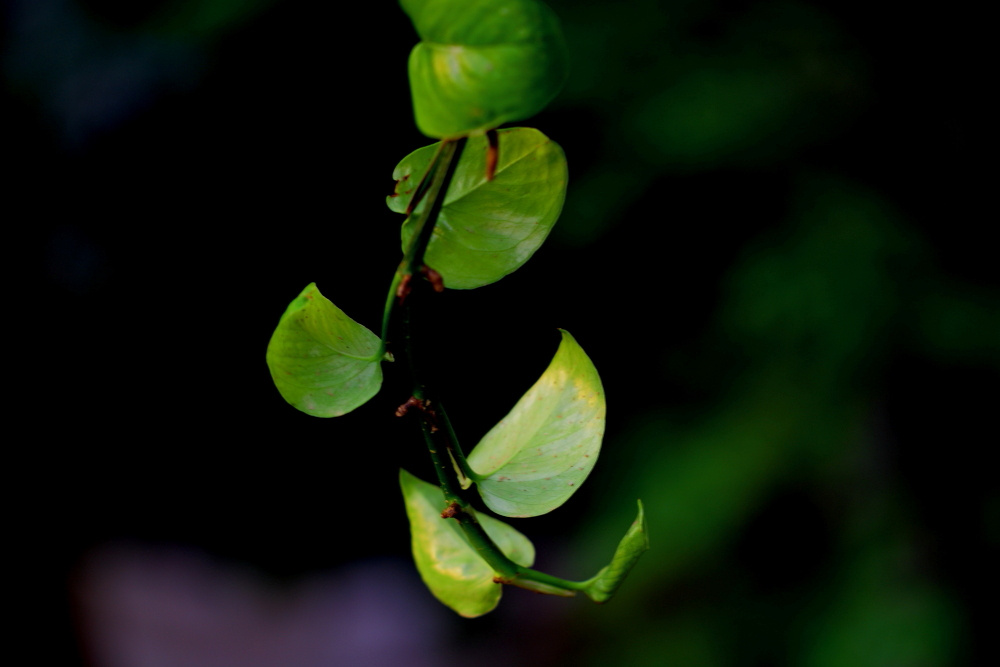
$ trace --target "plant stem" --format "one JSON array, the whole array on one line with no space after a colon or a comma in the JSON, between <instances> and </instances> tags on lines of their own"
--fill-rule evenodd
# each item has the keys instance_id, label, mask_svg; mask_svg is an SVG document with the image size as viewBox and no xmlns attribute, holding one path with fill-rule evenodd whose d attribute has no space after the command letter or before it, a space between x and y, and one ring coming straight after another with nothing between
<instances>
[{"instance_id":1,"label":"plant stem","mask_svg":"<svg viewBox=\"0 0 1000 667\"><path fill-rule=\"evenodd\" d=\"M430 202L416 218L414 235L408 248L393 277L386 299L383 314L379 350L370 360L376 361L381 360L387 351L389 329L396 302L403 300L397 297L401 285L408 290L408 284L414 274L418 272L423 263L423 256L429 243L438 216L443 205L444 193L447 189L467 140L463 138L456 141L442 141L434 155L428 168L414 192L409 209L414 210L421 199L426 197Z\"/></svg>"},{"instance_id":2,"label":"plant stem","mask_svg":"<svg viewBox=\"0 0 1000 667\"><path fill-rule=\"evenodd\" d=\"M467 488L473 482L479 482L484 478L473 471L469 465L443 404L440 401L436 406L436 410L442 426L446 431L448 436L448 449L461 474L470 481L468 484L461 484L463 489Z\"/></svg>"},{"instance_id":3,"label":"plant stem","mask_svg":"<svg viewBox=\"0 0 1000 667\"><path fill-rule=\"evenodd\" d=\"M413 239L400 265L403 276L412 275L420 270L423 263L423 258L444 202L448 187L453 177L468 138L462 138L456 141L443 141L435 158L430 167L427 175L432 179L427 189L425 197L427 204L416 222Z\"/></svg>"},{"instance_id":4,"label":"plant stem","mask_svg":"<svg viewBox=\"0 0 1000 667\"><path fill-rule=\"evenodd\" d=\"M410 281L423 265L423 259L466 140L465 138L452 142L443 142L418 189L422 191L428 178L431 182L425 187L427 204L415 224L414 236L394 277L387 300L383 319L382 338L384 348L394 307L397 301L404 302L403 317L406 354L413 381L413 396L419 405L421 429L447 505L444 515L457 520L470 544L499 576L499 581L546 593L568 596L586 588L589 582L572 582L518 565L508 558L489 536L476 517L475 510L465 497L459 474L477 482L483 478L471 470L454 430L441 402L428 389L415 354L412 323L414 298L406 301Z\"/></svg>"},{"instance_id":5,"label":"plant stem","mask_svg":"<svg viewBox=\"0 0 1000 667\"><path fill-rule=\"evenodd\" d=\"M561 588L572 590L584 590L589 586L593 579L580 582L571 581L557 577L529 568L520 568L518 575L519 580L533 581ZM518 585L519 581L515 581L511 584Z\"/></svg>"},{"instance_id":6,"label":"plant stem","mask_svg":"<svg viewBox=\"0 0 1000 667\"><path fill-rule=\"evenodd\" d=\"M510 560L492 540L479 523L471 506L465 498L455 470L447 454L458 445L450 424L446 426L441 415L440 404L430 393L419 370L414 348L412 320L412 300L403 307L403 318L405 333L406 353L414 383L413 396L423 404L420 414L420 424L445 500L448 504L452 517L458 520L466 537L482 558L503 578L517 577L520 566Z\"/></svg>"},{"instance_id":7,"label":"plant stem","mask_svg":"<svg viewBox=\"0 0 1000 667\"><path fill-rule=\"evenodd\" d=\"M386 355L388 340L389 328L394 307L396 300L396 292L401 281L402 276L397 269L391 283L384 308L380 339L379 352L370 360L375 361L379 361Z\"/></svg>"}]
</instances>

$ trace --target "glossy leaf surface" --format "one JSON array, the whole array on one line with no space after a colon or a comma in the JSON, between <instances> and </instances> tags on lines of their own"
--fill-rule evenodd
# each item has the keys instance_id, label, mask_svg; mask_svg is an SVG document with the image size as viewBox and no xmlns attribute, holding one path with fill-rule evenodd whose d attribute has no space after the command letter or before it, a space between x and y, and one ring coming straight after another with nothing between
<instances>
[{"instance_id":1,"label":"glossy leaf surface","mask_svg":"<svg viewBox=\"0 0 1000 667\"><path fill-rule=\"evenodd\" d=\"M506 416L483 438L469 456L468 461L473 471L483 478L477 482L486 506L499 514L512 517L527 517L545 514L562 504L579 488L591 471L599 454L605 426L606 401L600 378L591 360L568 332L562 330L562 341L551 363L541 377Z\"/></svg>"},{"instance_id":2,"label":"glossy leaf surface","mask_svg":"<svg viewBox=\"0 0 1000 667\"><path fill-rule=\"evenodd\" d=\"M369 359L379 352L380 340L372 332L349 317L322 294L313 282L287 308L269 342L266 357L273 381L284 399L293 406L308 414L321 417L340 416L362 405L378 392L382 381L380 362Z\"/></svg>"},{"instance_id":3,"label":"glossy leaf surface","mask_svg":"<svg viewBox=\"0 0 1000 667\"><path fill-rule=\"evenodd\" d=\"M446 287L456 289L471 289L495 282L523 265L545 240L559 216L565 199L568 174L565 156L560 146L537 130L530 128L513 128L499 131L499 156L493 181L486 181L486 156L488 144L486 137L471 137L462 153L425 255L425 263L440 273ZM418 183L430 164L438 145L434 144L415 151L402 160L394 171L393 178L397 180L396 193L387 198L388 207L397 212L405 213ZM415 216L411 216L402 226L402 244L405 252L412 238ZM419 212L429 203L422 201L414 211Z\"/></svg>"},{"instance_id":4,"label":"glossy leaf surface","mask_svg":"<svg viewBox=\"0 0 1000 667\"><path fill-rule=\"evenodd\" d=\"M411 530L411 542L414 559L422 579L436 598L462 616L475 617L491 611L499 602L502 592L502 585L494 582L495 573L470 545L456 519L442 519L441 514L447 504L439 487L423 481L401 469L400 482ZM533 545L525 536L505 523L485 515L477 514L477 518L488 535L507 556L517 564L530 568L535 556Z\"/></svg>"},{"instance_id":5,"label":"glossy leaf surface","mask_svg":"<svg viewBox=\"0 0 1000 667\"><path fill-rule=\"evenodd\" d=\"M594 602L605 602L613 596L635 564L643 552L649 548L648 535L648 529L641 500L638 500L638 515L619 544L610 564L604 567L591 581L585 592Z\"/></svg>"},{"instance_id":6,"label":"glossy leaf surface","mask_svg":"<svg viewBox=\"0 0 1000 667\"><path fill-rule=\"evenodd\" d=\"M409 60L409 77L416 124L425 135L436 138L453 138L482 132L505 123L530 117L543 109L560 90L568 75L568 56L557 18L547 6L536 0L401 0L402 7L410 17L422 41L413 48Z\"/></svg>"}]
</instances>

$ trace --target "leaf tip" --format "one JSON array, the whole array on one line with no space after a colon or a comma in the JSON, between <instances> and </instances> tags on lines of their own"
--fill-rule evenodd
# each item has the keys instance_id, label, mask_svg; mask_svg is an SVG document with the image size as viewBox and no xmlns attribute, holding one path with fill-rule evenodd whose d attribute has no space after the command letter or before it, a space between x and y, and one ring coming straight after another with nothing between
<instances>
[{"instance_id":1,"label":"leaf tip","mask_svg":"<svg viewBox=\"0 0 1000 667\"><path fill-rule=\"evenodd\" d=\"M634 567L642 553L649 549L648 530L642 500L637 498L638 514L618 546L610 564L601 569L584 591L594 602L603 603L611 599L615 594L629 573Z\"/></svg>"},{"instance_id":2,"label":"leaf tip","mask_svg":"<svg viewBox=\"0 0 1000 667\"><path fill-rule=\"evenodd\" d=\"M637 499L638 513L633 525L638 526L638 531L642 533L644 541L644 547L643 551L649 549L648 524L644 512L644 506L641 499Z\"/></svg>"}]
</instances>

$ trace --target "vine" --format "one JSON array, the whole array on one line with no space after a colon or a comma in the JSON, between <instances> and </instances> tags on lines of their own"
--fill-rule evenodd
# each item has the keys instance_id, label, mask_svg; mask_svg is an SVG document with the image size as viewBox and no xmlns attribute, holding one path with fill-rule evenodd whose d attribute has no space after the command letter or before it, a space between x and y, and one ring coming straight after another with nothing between
<instances>
[{"instance_id":1,"label":"vine","mask_svg":"<svg viewBox=\"0 0 1000 667\"><path fill-rule=\"evenodd\" d=\"M401 469L400 483L411 528L413 558L426 585L437 598L463 616L478 616L495 608L505 584L568 597L580 592L599 603L611 598L648 544L642 502L638 502L638 516L621 541L610 563L586 581L571 581L532 569L535 547L513 526L473 508L470 491L474 485L487 508L504 517L535 517L560 507L585 481L598 457L604 432L605 398L598 371L576 340L566 331L549 367L507 415L466 456L441 401L423 372L414 332L421 299L445 289L474 289L497 281L522 266L543 243L562 210L568 177L565 155L559 145L534 128L498 128L505 123L532 116L547 105L563 85L567 72L566 50L555 14L539 0L400 0L421 39L410 54L409 75L417 127L438 142L407 155L395 168L396 190L387 201L389 208L406 216L401 229L403 256L390 284L379 337L350 318L311 284L292 302L282 316L268 346L267 360L275 385L288 404L319 418L341 416L365 403L382 388L382 363L395 360L388 341L395 324L402 327L405 358L412 377L412 395L396 410L396 416L416 415L438 480L435 486Z\"/></svg>"}]
</instances>

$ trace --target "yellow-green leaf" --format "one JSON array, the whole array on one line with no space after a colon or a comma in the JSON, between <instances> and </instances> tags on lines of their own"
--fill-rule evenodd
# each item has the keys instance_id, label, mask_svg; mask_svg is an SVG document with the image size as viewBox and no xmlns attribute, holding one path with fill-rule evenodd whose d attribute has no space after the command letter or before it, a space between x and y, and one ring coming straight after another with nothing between
<instances>
[{"instance_id":1,"label":"yellow-green leaf","mask_svg":"<svg viewBox=\"0 0 1000 667\"><path fill-rule=\"evenodd\" d=\"M411 530L413 556L422 579L436 598L462 616L475 617L491 611L499 602L502 592L502 584L494 582L495 573L470 545L456 519L443 519L440 514L447 506L443 493L438 487L423 481L401 469L400 482ZM506 556L519 565L530 567L534 561L535 554L533 545L525 536L505 523L483 514L476 514L477 518L486 532Z\"/></svg>"},{"instance_id":2,"label":"yellow-green leaf","mask_svg":"<svg viewBox=\"0 0 1000 667\"><path fill-rule=\"evenodd\" d=\"M494 180L486 180L487 139L483 137L470 138L457 166L424 257L426 264L439 272L446 288L471 289L495 282L523 265L544 242L558 218L564 203L568 178L566 159L561 147L538 130L530 128L512 128L498 131L499 155ZM439 144L435 144L414 151L400 162L392 174L397 183L395 194L386 198L390 209L405 214L420 179L427 170ZM412 240L414 216L405 220L401 233L404 252ZM417 214L428 204L425 199L414 209Z\"/></svg>"},{"instance_id":3,"label":"yellow-green leaf","mask_svg":"<svg viewBox=\"0 0 1000 667\"><path fill-rule=\"evenodd\" d=\"M381 359L377 358L381 340L366 328L354 321L322 294L313 282L285 310L268 345L266 357L273 381L284 399L294 407L313 416L326 417L340 416L362 405L378 392L382 383Z\"/></svg>"},{"instance_id":4,"label":"yellow-green leaf","mask_svg":"<svg viewBox=\"0 0 1000 667\"><path fill-rule=\"evenodd\" d=\"M505 123L527 118L541 111L560 90L568 75L568 55L556 15L539 0L401 0L402 7L410 17L422 41L415 46L409 58L409 78L417 127L426 135L435 138L453 138L479 133Z\"/></svg>"},{"instance_id":5,"label":"yellow-green leaf","mask_svg":"<svg viewBox=\"0 0 1000 667\"><path fill-rule=\"evenodd\" d=\"M599 375L591 360L568 332L562 330L562 341L550 365L535 384L514 407L479 443L467 459L472 469L479 476L478 487L486 505L497 514L512 517L528 517L544 514L563 504L583 483L593 467L599 454L605 426L606 401Z\"/></svg>"}]
</instances>

